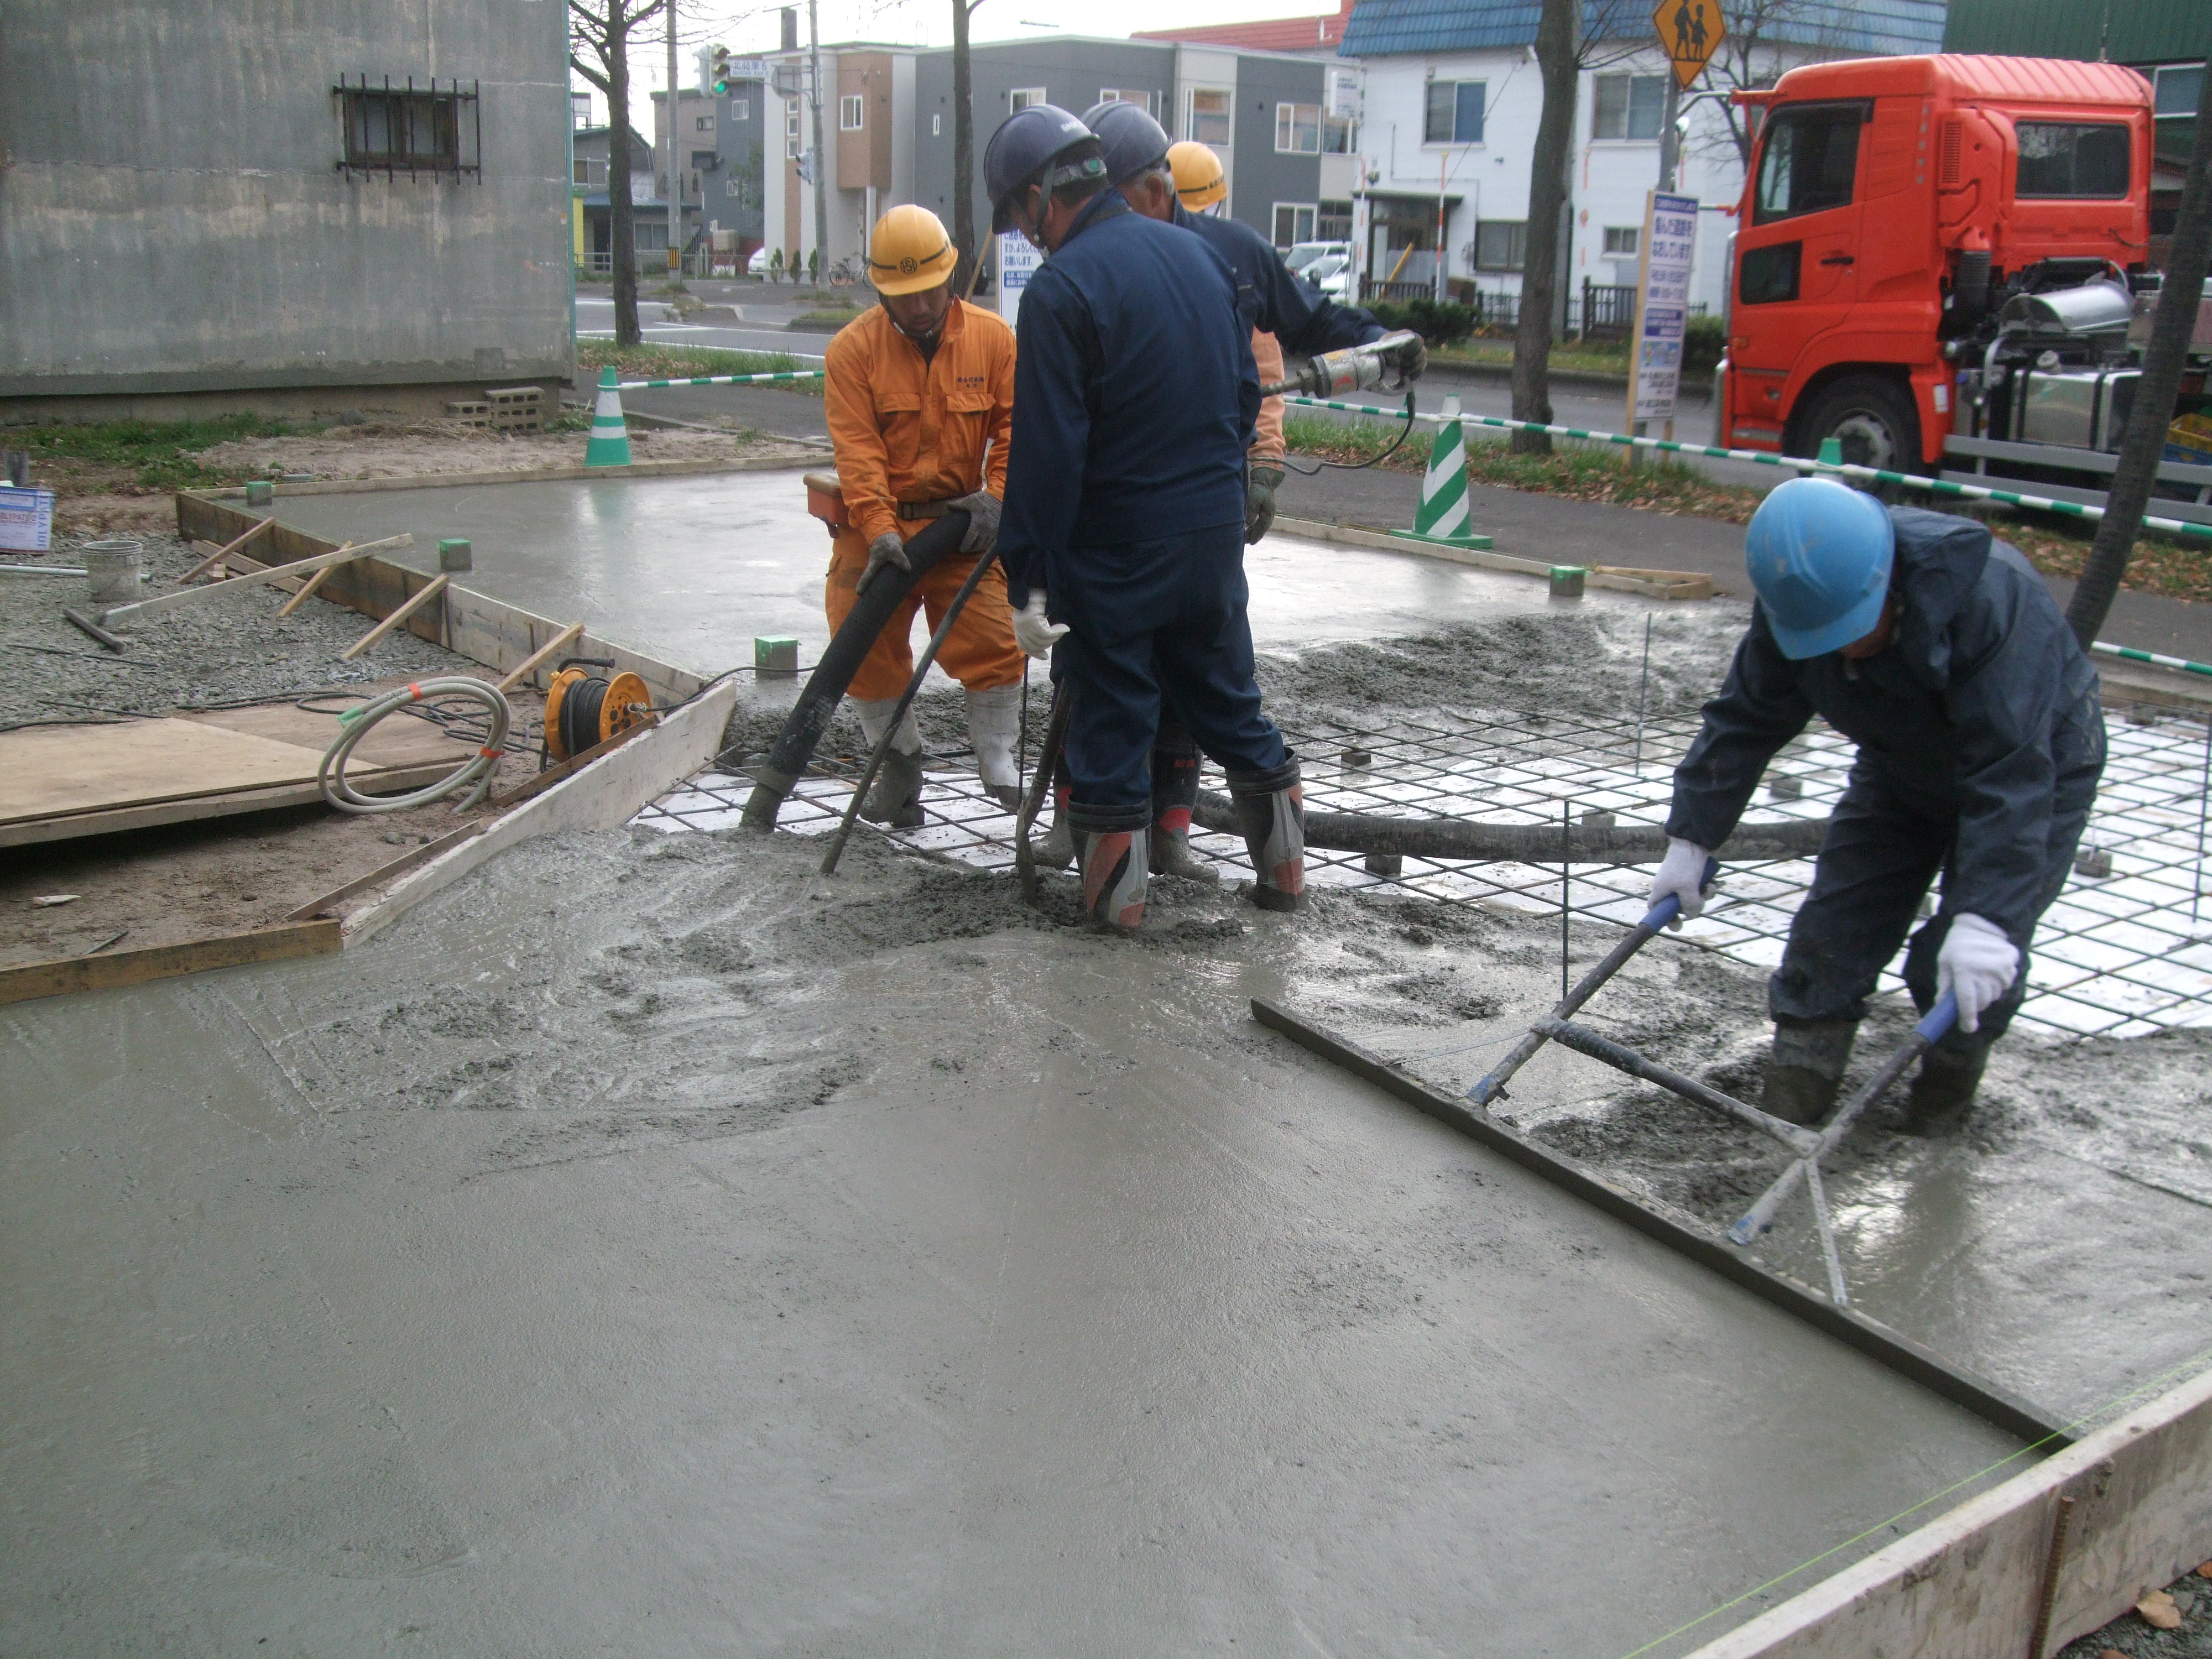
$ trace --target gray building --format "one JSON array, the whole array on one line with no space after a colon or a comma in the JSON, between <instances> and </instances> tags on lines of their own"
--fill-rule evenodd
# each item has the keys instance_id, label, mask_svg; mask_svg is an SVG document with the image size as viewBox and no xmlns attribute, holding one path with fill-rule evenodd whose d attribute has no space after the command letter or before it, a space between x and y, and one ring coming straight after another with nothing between
<instances>
[{"instance_id":1,"label":"gray building","mask_svg":"<svg viewBox=\"0 0 2212 1659\"><path fill-rule=\"evenodd\" d=\"M564 9L547 0L74 0L9 6L0 28L0 417L146 416L251 406L276 411L365 406L432 410L489 386L563 382L572 371L570 106Z\"/></svg>"},{"instance_id":2,"label":"gray building","mask_svg":"<svg viewBox=\"0 0 2212 1659\"><path fill-rule=\"evenodd\" d=\"M762 79L732 80L726 93L716 100L716 142L712 161L700 169L699 194L708 231L733 234L736 247L721 254L742 272L750 254L763 244L769 88Z\"/></svg>"}]
</instances>

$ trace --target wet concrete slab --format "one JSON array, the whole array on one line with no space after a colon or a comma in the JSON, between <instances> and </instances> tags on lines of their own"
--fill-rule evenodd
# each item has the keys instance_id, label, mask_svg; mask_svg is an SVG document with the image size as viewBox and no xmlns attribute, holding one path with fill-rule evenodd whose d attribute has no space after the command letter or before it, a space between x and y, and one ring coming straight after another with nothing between
<instances>
[{"instance_id":1,"label":"wet concrete slab","mask_svg":"<svg viewBox=\"0 0 2212 1659\"><path fill-rule=\"evenodd\" d=\"M334 539L413 532L416 543L400 560L434 569L438 538L464 536L474 544L469 586L551 617L587 617L596 632L702 674L751 661L754 636L781 634L799 639L801 665L811 663L829 637L821 600L830 544L823 524L806 515L800 471L651 479L541 482L288 497L278 507L283 521ZM1254 636L1261 650L1284 650L1473 621L1548 605L1542 583L1421 556L1352 549L1273 534L1247 553ZM1648 605L1648 601L1594 591L1578 605L1591 610Z\"/></svg>"},{"instance_id":2,"label":"wet concrete slab","mask_svg":"<svg viewBox=\"0 0 2212 1659\"><path fill-rule=\"evenodd\" d=\"M1625 1652L2004 1457L2008 1439L1252 1025L1245 999L1340 996L1346 910L1287 922L1198 888L1165 895L1159 939L1130 947L1037 921L997 885L857 843L836 883L817 880L805 842L617 835L561 838L497 860L360 951L0 1011L0 1224L12 1289L0 1318L7 1500L0 1518L0 1648L9 1651L424 1650L1115 1655L1224 1650L1423 1654ZM1503 932L1462 942L1465 971L1500 989L1550 971Z\"/></svg>"}]
</instances>

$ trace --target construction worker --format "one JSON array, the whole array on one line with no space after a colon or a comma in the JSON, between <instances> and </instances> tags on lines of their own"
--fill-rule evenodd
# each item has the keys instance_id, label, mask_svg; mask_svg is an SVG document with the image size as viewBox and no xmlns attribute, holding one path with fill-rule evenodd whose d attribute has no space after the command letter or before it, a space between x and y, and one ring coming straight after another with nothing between
<instances>
[{"instance_id":1,"label":"construction worker","mask_svg":"<svg viewBox=\"0 0 2212 1659\"><path fill-rule=\"evenodd\" d=\"M1230 270L1197 239L1137 214L1111 185L1096 136L1066 111L1040 104L1016 112L992 137L983 167L996 233L1016 228L1051 256L1030 279L1019 311L1016 427L1001 544L1017 638L1031 656L1052 656L1072 702L1065 745L1071 788L1068 807L1087 913L1096 924L1131 932L1142 921L1150 871L1153 746L1164 694L1226 773L1257 876L1251 896L1263 908L1291 911L1304 902L1303 814L1297 763L1263 712L1255 678L1243 572L1244 461L1259 404L1259 384Z\"/></svg>"},{"instance_id":2,"label":"construction worker","mask_svg":"<svg viewBox=\"0 0 2212 1659\"><path fill-rule=\"evenodd\" d=\"M1989 1056L2024 995L2028 945L2038 920L2063 886L2106 753L2096 674L2037 573L2016 550L1969 520L1880 503L1830 478L1797 478L1771 491L1748 526L1746 562L1758 599L1727 679L1676 773L1668 848L1651 898L1675 894L1689 917L1699 914L1708 851L1727 840L1770 758L1818 714L1860 746L1768 994L1776 1028L1764 1086L1765 1109L1801 1125L1820 1122L1836 1102L1867 996L1908 933L1930 885L1941 876L1941 902L1906 950L1904 979L1923 1012L1948 991L1957 997L1958 1022L1923 1057L1905 1108L1908 1129L1940 1133L1963 1121Z\"/></svg>"},{"instance_id":3,"label":"construction worker","mask_svg":"<svg viewBox=\"0 0 2212 1659\"><path fill-rule=\"evenodd\" d=\"M958 555L938 562L892 614L848 688L868 742L880 741L914 670L909 634L917 609L925 610L933 631L997 532L1006 472L1014 376L1014 334L999 317L953 297L950 285L957 257L938 216L917 204L894 206L874 226L868 249L868 275L881 301L834 337L824 359L826 412L848 526L836 536L825 592L826 617L834 633L872 580L885 568L909 569L903 544L947 509L970 514ZM967 721L982 784L1006 806L1018 804L1015 748L1025 658L1012 634L1003 573L988 570L941 647L936 663L965 687ZM910 709L902 720L862 813L872 821L908 828L921 823L921 741Z\"/></svg>"}]
</instances>

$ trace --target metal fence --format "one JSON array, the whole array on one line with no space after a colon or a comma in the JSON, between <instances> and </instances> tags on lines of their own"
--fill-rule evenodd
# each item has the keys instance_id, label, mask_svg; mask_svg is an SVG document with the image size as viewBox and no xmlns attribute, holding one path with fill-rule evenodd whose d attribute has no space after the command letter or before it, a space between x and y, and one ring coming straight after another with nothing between
<instances>
[{"instance_id":1,"label":"metal fence","mask_svg":"<svg viewBox=\"0 0 2212 1659\"><path fill-rule=\"evenodd\" d=\"M1626 339L1634 327L1638 290L1634 285L1599 284L1586 281L1568 295L1564 335L1596 340ZM1517 293L1466 288L1456 282L1455 303L1468 307L1474 313L1476 332L1509 332L1519 325L1520 296ZM1401 303L1433 299L1433 283L1368 281L1361 284L1362 302L1381 301ZM1692 316L1703 316L1708 308L1700 303L1688 308Z\"/></svg>"}]
</instances>

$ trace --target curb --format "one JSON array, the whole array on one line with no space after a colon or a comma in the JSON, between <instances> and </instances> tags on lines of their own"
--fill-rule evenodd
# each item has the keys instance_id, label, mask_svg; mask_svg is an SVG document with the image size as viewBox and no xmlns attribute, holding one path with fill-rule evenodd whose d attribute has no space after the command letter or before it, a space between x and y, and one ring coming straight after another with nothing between
<instances>
[{"instance_id":1,"label":"curb","mask_svg":"<svg viewBox=\"0 0 2212 1659\"><path fill-rule=\"evenodd\" d=\"M1423 381L1464 384L1510 384L1510 364L1466 363L1431 356ZM1550 385L1593 392L1610 392L1626 398L1628 384L1626 376L1591 370L1553 368L1547 372ZM1685 376L1677 395L1682 402L1709 403L1711 399L1711 375Z\"/></svg>"}]
</instances>

